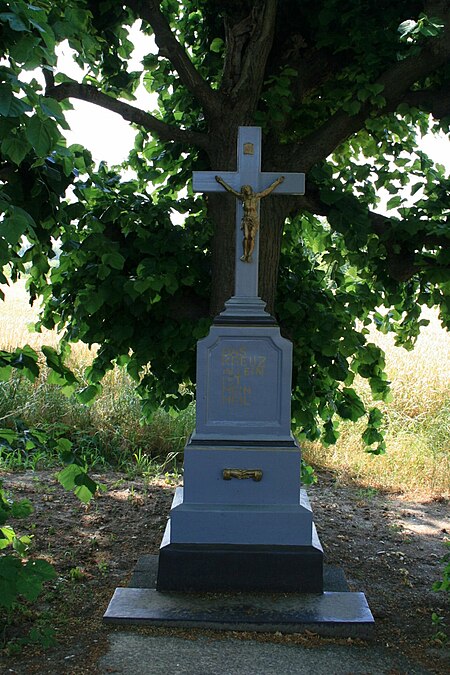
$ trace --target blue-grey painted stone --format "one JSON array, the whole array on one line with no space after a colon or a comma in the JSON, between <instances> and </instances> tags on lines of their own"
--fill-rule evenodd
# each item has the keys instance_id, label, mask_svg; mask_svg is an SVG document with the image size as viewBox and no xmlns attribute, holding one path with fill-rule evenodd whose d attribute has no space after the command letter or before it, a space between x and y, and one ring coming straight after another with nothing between
<instances>
[{"instance_id":1,"label":"blue-grey painted stone","mask_svg":"<svg viewBox=\"0 0 450 675\"><path fill-rule=\"evenodd\" d=\"M185 447L184 466L184 501L189 503L228 504L297 504L300 487L300 452L298 446L273 448L262 445L256 447L222 446L201 446L190 443ZM224 480L223 473L224 469L262 470L262 480L256 481L251 478Z\"/></svg>"},{"instance_id":2,"label":"blue-grey painted stone","mask_svg":"<svg viewBox=\"0 0 450 675\"><path fill-rule=\"evenodd\" d=\"M192 438L194 443L199 440L293 440L290 429L291 417L290 397L291 392L292 344L281 336L278 326L240 326L213 326L208 336L198 343L197 356L196 430Z\"/></svg>"},{"instance_id":3,"label":"blue-grey painted stone","mask_svg":"<svg viewBox=\"0 0 450 675\"><path fill-rule=\"evenodd\" d=\"M128 584L128 587L137 588L150 588L155 589L157 584L157 580L159 560L159 555L146 554L141 556L138 560ZM342 568L337 567L330 565L323 565L323 591L346 592L351 591Z\"/></svg>"},{"instance_id":4,"label":"blue-grey painted stone","mask_svg":"<svg viewBox=\"0 0 450 675\"><path fill-rule=\"evenodd\" d=\"M324 589L323 562L323 552L319 543L306 546L296 546L257 544L210 544L170 543L170 526L168 526L160 548L156 590L164 592L219 592L322 593Z\"/></svg>"},{"instance_id":5,"label":"blue-grey painted stone","mask_svg":"<svg viewBox=\"0 0 450 675\"><path fill-rule=\"evenodd\" d=\"M297 504L249 504L188 503L183 500L183 488L177 488L170 513L170 534L168 538L171 543L249 544L299 546L307 546L312 545L315 533L311 509L305 491L301 490L301 497Z\"/></svg>"},{"instance_id":6,"label":"blue-grey painted stone","mask_svg":"<svg viewBox=\"0 0 450 675\"><path fill-rule=\"evenodd\" d=\"M277 325L275 320L266 310L266 303L262 301L260 297L252 297L234 296L225 302L225 308L214 320L214 325L220 325L229 324L237 326L248 325Z\"/></svg>"},{"instance_id":7,"label":"blue-grey painted stone","mask_svg":"<svg viewBox=\"0 0 450 675\"><path fill-rule=\"evenodd\" d=\"M238 546L299 547L313 551L318 557L316 590L323 588L322 569L322 552L313 523L311 510L305 492L300 493L300 450L291 433L291 404L292 344L281 336L279 328L265 311L265 304L258 296L258 243L256 239L252 262L242 261L242 202L236 198L236 252L235 293L206 338L198 342L197 361L196 428L185 450L184 474L185 492L181 487L176 492L161 550L160 572L163 554L172 546L173 560L179 555L173 548L187 544L195 546ZM304 194L304 174L261 173L261 130L256 127L239 127L236 172L195 172L193 186L195 191L218 192L226 189L216 181L216 174L239 193L243 185L251 185L255 193L262 191L283 175L284 181L274 189L274 194ZM261 481L242 476L242 471L257 471ZM170 570L160 588L176 588L169 583L173 574ZM182 587L193 588L190 571ZM214 563L210 561L213 586L217 579ZM224 470L231 470L231 480L224 480ZM185 554L191 559L199 550ZM267 589L267 578L260 582ZM171 569L166 555L166 570Z\"/></svg>"}]
</instances>

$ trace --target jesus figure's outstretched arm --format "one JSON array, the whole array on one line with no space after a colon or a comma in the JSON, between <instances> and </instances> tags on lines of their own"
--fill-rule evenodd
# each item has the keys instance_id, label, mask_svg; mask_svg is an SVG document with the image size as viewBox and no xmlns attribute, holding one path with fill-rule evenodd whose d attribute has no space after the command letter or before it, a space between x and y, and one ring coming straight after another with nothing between
<instances>
[{"instance_id":1,"label":"jesus figure's outstretched arm","mask_svg":"<svg viewBox=\"0 0 450 675\"><path fill-rule=\"evenodd\" d=\"M233 194L236 198L240 199L242 198L242 194L241 193L236 191L229 185L219 176L215 176L215 180L225 188L229 193Z\"/></svg>"},{"instance_id":2,"label":"jesus figure's outstretched arm","mask_svg":"<svg viewBox=\"0 0 450 675\"><path fill-rule=\"evenodd\" d=\"M260 199L265 197L269 195L275 188L285 180L285 176L282 176L277 179L268 187L264 190L256 194L255 196Z\"/></svg>"}]
</instances>

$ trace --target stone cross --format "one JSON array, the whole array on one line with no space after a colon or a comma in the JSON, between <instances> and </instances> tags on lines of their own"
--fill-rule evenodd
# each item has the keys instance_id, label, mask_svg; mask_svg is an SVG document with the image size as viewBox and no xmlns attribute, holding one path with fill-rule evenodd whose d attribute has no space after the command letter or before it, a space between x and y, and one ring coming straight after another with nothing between
<instances>
[{"instance_id":1,"label":"stone cross","mask_svg":"<svg viewBox=\"0 0 450 675\"><path fill-rule=\"evenodd\" d=\"M236 209L236 294L225 303L225 310L216 317L208 335L197 343L196 403L196 426L184 450L184 486L177 488L159 554L156 588L117 588L104 620L171 626L174 618L193 626L238 627L248 622L242 604L249 601L254 627L275 631L274 624L295 631L299 625L310 626L312 621L325 634L345 634L346 626L354 626L352 635L366 635L358 631L374 622L362 593L347 593L345 581L338 575L328 581L345 588L345 592L324 591L323 554L306 491L300 486L301 450L291 430L292 343L281 335L279 326L264 308L265 304L257 295L258 270L257 235L259 202L271 193L304 194L304 174L261 173L260 168L261 142L260 128L240 127L238 141L238 168L236 172L199 172L194 175L194 190L209 192L228 190L243 206ZM147 587L144 577L153 578L153 571L140 561L133 577ZM266 607L254 596L269 591ZM242 250L240 226L244 229L244 246ZM300 601L298 593L307 593L305 602ZM210 593L219 600L208 604ZM284 599L289 592L296 593L290 600Z\"/></svg>"},{"instance_id":2,"label":"stone cross","mask_svg":"<svg viewBox=\"0 0 450 675\"><path fill-rule=\"evenodd\" d=\"M285 194L302 195L305 191L305 174L299 173L261 172L261 127L239 127L237 146L237 172L221 171L201 171L193 172L193 188L195 192L223 192L227 190L223 183L229 187L238 198L236 210L235 297L258 297L258 266L259 238L256 233L254 250L250 260L245 260L245 250L242 256L242 244L243 234L241 230L244 213L243 204L237 193L242 193L243 186L251 186L253 193L269 192L266 189L276 184L273 188L273 194ZM259 222L260 197L257 201L257 218ZM221 179L220 183L217 178Z\"/></svg>"}]
</instances>

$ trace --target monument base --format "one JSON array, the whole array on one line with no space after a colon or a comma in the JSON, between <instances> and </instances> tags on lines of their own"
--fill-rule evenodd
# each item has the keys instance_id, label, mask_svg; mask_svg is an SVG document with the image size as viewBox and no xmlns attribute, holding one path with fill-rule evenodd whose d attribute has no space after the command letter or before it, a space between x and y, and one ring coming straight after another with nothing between
<instances>
[{"instance_id":1,"label":"monument base","mask_svg":"<svg viewBox=\"0 0 450 675\"><path fill-rule=\"evenodd\" d=\"M158 591L201 592L232 591L236 592L249 591L291 592L304 593L323 593L323 552L314 526L312 546L301 546L198 544L170 543L170 522L167 526L160 550L158 573L156 587Z\"/></svg>"},{"instance_id":2,"label":"monument base","mask_svg":"<svg viewBox=\"0 0 450 675\"><path fill-rule=\"evenodd\" d=\"M323 552L313 520L312 512L306 492L302 488L294 504L240 504L206 503L200 504L184 500L183 488L176 489L169 518L161 545L156 590L161 591L173 591L186 592L251 591L317 593L323 592ZM217 499L221 497L220 488L225 481L220 480L216 489ZM243 481L236 481L237 497Z\"/></svg>"},{"instance_id":3,"label":"monument base","mask_svg":"<svg viewBox=\"0 0 450 675\"><path fill-rule=\"evenodd\" d=\"M241 631L256 631L294 633L309 631L323 636L370 639L374 634L374 620L363 593L350 592L343 573L339 568L324 566L324 592L319 594L235 592L219 593L196 593L158 592L155 588L158 560L157 556L146 555L139 559L128 588L117 588L103 618L105 622L120 625L154 626Z\"/></svg>"}]
</instances>

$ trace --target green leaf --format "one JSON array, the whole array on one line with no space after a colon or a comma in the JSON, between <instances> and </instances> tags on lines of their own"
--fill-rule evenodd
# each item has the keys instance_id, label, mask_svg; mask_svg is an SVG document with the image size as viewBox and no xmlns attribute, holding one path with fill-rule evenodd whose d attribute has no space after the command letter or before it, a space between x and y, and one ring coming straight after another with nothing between
<instances>
[{"instance_id":1,"label":"green leaf","mask_svg":"<svg viewBox=\"0 0 450 675\"><path fill-rule=\"evenodd\" d=\"M42 98L40 102L40 107L45 116L51 117L58 121L63 128L68 129L70 128L66 121L59 102L51 98Z\"/></svg>"},{"instance_id":2,"label":"green leaf","mask_svg":"<svg viewBox=\"0 0 450 675\"><path fill-rule=\"evenodd\" d=\"M0 606L10 610L18 599L17 585L17 580L22 572L22 563L16 556L9 555L0 557Z\"/></svg>"},{"instance_id":3,"label":"green leaf","mask_svg":"<svg viewBox=\"0 0 450 675\"><path fill-rule=\"evenodd\" d=\"M69 439L65 438L59 438L57 441L56 448L59 453L68 453L72 450L73 444Z\"/></svg>"},{"instance_id":4,"label":"green leaf","mask_svg":"<svg viewBox=\"0 0 450 675\"><path fill-rule=\"evenodd\" d=\"M24 375L32 382L39 376L38 355L29 345L25 345L23 348L15 350L12 356L11 365L16 368L18 368L23 371Z\"/></svg>"},{"instance_id":5,"label":"green leaf","mask_svg":"<svg viewBox=\"0 0 450 675\"><path fill-rule=\"evenodd\" d=\"M75 495L84 503L88 503L92 498L95 494L97 490L97 483L90 478L86 473L76 475L75 482L77 486L75 490Z\"/></svg>"},{"instance_id":6,"label":"green leaf","mask_svg":"<svg viewBox=\"0 0 450 675\"><path fill-rule=\"evenodd\" d=\"M11 506L11 516L15 518L24 518L30 515L33 511L33 507L31 501L28 499L24 499L19 501L14 501Z\"/></svg>"},{"instance_id":7,"label":"green leaf","mask_svg":"<svg viewBox=\"0 0 450 675\"><path fill-rule=\"evenodd\" d=\"M6 117L18 117L24 113L32 110L31 106L21 99L15 96L10 86L5 84L0 84L0 115Z\"/></svg>"},{"instance_id":8,"label":"green leaf","mask_svg":"<svg viewBox=\"0 0 450 675\"><path fill-rule=\"evenodd\" d=\"M50 154L55 144L58 137L55 133L55 129L51 120L42 120L36 115L35 115L26 122L26 137L34 148L38 156L44 157Z\"/></svg>"},{"instance_id":9,"label":"green leaf","mask_svg":"<svg viewBox=\"0 0 450 675\"><path fill-rule=\"evenodd\" d=\"M30 145L24 140L15 136L10 136L2 140L1 147L1 151L8 157L16 164L19 165L30 150Z\"/></svg>"},{"instance_id":10,"label":"green leaf","mask_svg":"<svg viewBox=\"0 0 450 675\"><path fill-rule=\"evenodd\" d=\"M43 345L41 349L46 358L47 366L57 373L60 377L61 383L74 384L78 382L77 378L69 368L64 364L63 359L64 359L63 355L57 353L55 349L49 346Z\"/></svg>"},{"instance_id":11,"label":"green leaf","mask_svg":"<svg viewBox=\"0 0 450 675\"><path fill-rule=\"evenodd\" d=\"M110 253L103 254L101 259L103 264L113 268L117 270L122 270L124 266L125 260L124 256L117 252Z\"/></svg>"},{"instance_id":12,"label":"green leaf","mask_svg":"<svg viewBox=\"0 0 450 675\"><path fill-rule=\"evenodd\" d=\"M9 51L11 57L18 63L23 63L28 69L30 66L30 61L32 66L36 63L36 67L39 65L40 57L38 48L40 41L38 37L33 37L30 33L22 37L14 44L10 46Z\"/></svg>"},{"instance_id":13,"label":"green leaf","mask_svg":"<svg viewBox=\"0 0 450 675\"><path fill-rule=\"evenodd\" d=\"M3 525L0 529L0 549L6 548L12 544L14 540L15 536L15 532L11 526Z\"/></svg>"},{"instance_id":14,"label":"green leaf","mask_svg":"<svg viewBox=\"0 0 450 675\"><path fill-rule=\"evenodd\" d=\"M0 429L0 438L2 438L8 442L10 444L11 444L17 440L19 436L17 432L10 429L7 429L4 428Z\"/></svg>"},{"instance_id":15,"label":"green leaf","mask_svg":"<svg viewBox=\"0 0 450 675\"><path fill-rule=\"evenodd\" d=\"M75 496L82 502L86 504L92 499L93 495L89 488L83 485L76 488L74 491Z\"/></svg>"},{"instance_id":16,"label":"green leaf","mask_svg":"<svg viewBox=\"0 0 450 675\"><path fill-rule=\"evenodd\" d=\"M360 111L361 107L361 102L357 100L350 100L352 101L345 102L342 107L344 111L348 112L351 115L355 115Z\"/></svg>"},{"instance_id":17,"label":"green leaf","mask_svg":"<svg viewBox=\"0 0 450 675\"><path fill-rule=\"evenodd\" d=\"M84 307L89 314L95 314L100 308L104 303L104 299L100 293L91 293L84 302Z\"/></svg>"},{"instance_id":18,"label":"green leaf","mask_svg":"<svg viewBox=\"0 0 450 675\"><path fill-rule=\"evenodd\" d=\"M349 388L344 388L342 391L342 396L341 400L337 405L337 413L344 419L349 419L352 421L356 421L365 414L366 410L361 400L354 390Z\"/></svg>"},{"instance_id":19,"label":"green leaf","mask_svg":"<svg viewBox=\"0 0 450 675\"><path fill-rule=\"evenodd\" d=\"M401 196L397 195L388 200L386 207L388 210L390 209L399 207L402 203L403 200Z\"/></svg>"},{"instance_id":20,"label":"green leaf","mask_svg":"<svg viewBox=\"0 0 450 675\"><path fill-rule=\"evenodd\" d=\"M224 44L224 40L218 37L213 39L210 46L210 51L217 53L219 53L223 50Z\"/></svg>"},{"instance_id":21,"label":"green leaf","mask_svg":"<svg viewBox=\"0 0 450 675\"><path fill-rule=\"evenodd\" d=\"M65 489L73 491L76 496L84 503L88 503L92 499L99 486L96 482L92 480L82 468L76 464L70 464L58 473L58 479Z\"/></svg>"},{"instance_id":22,"label":"green leaf","mask_svg":"<svg viewBox=\"0 0 450 675\"><path fill-rule=\"evenodd\" d=\"M335 444L339 436L339 432L337 431L336 427L330 419L324 424L324 432L322 437L323 441L326 445L331 445Z\"/></svg>"},{"instance_id":23,"label":"green leaf","mask_svg":"<svg viewBox=\"0 0 450 675\"><path fill-rule=\"evenodd\" d=\"M29 601L35 601L42 591L42 587L44 582L54 579L56 577L56 573L52 566L47 561L38 559L39 560L29 560L22 567L21 574L19 574L17 581L17 591Z\"/></svg>"},{"instance_id":24,"label":"green leaf","mask_svg":"<svg viewBox=\"0 0 450 675\"><path fill-rule=\"evenodd\" d=\"M72 463L60 471L57 475L58 480L65 489L71 491L75 489L76 485L75 478L79 475L85 473L83 469L78 465Z\"/></svg>"},{"instance_id":25,"label":"green leaf","mask_svg":"<svg viewBox=\"0 0 450 675\"><path fill-rule=\"evenodd\" d=\"M19 538L15 537L13 541L13 549L20 557L24 557L28 550L31 543L31 537L25 535Z\"/></svg>"},{"instance_id":26,"label":"green leaf","mask_svg":"<svg viewBox=\"0 0 450 675\"><path fill-rule=\"evenodd\" d=\"M369 446L382 440L382 437L379 431L378 432L375 428L369 427L364 431L364 432L362 436L364 442Z\"/></svg>"},{"instance_id":27,"label":"green leaf","mask_svg":"<svg viewBox=\"0 0 450 675\"><path fill-rule=\"evenodd\" d=\"M101 391L101 386L99 385L91 384L77 392L76 396L79 402L83 404L88 404L92 402L95 398Z\"/></svg>"},{"instance_id":28,"label":"green leaf","mask_svg":"<svg viewBox=\"0 0 450 675\"><path fill-rule=\"evenodd\" d=\"M373 408L370 412L369 417L368 424L374 427L375 428L380 428L383 422L384 418L383 413L377 408Z\"/></svg>"},{"instance_id":29,"label":"green leaf","mask_svg":"<svg viewBox=\"0 0 450 675\"><path fill-rule=\"evenodd\" d=\"M2 12L0 15L0 21L4 22L8 22L11 29L17 32L29 31L29 28L27 26L18 15L12 12Z\"/></svg>"}]
</instances>

